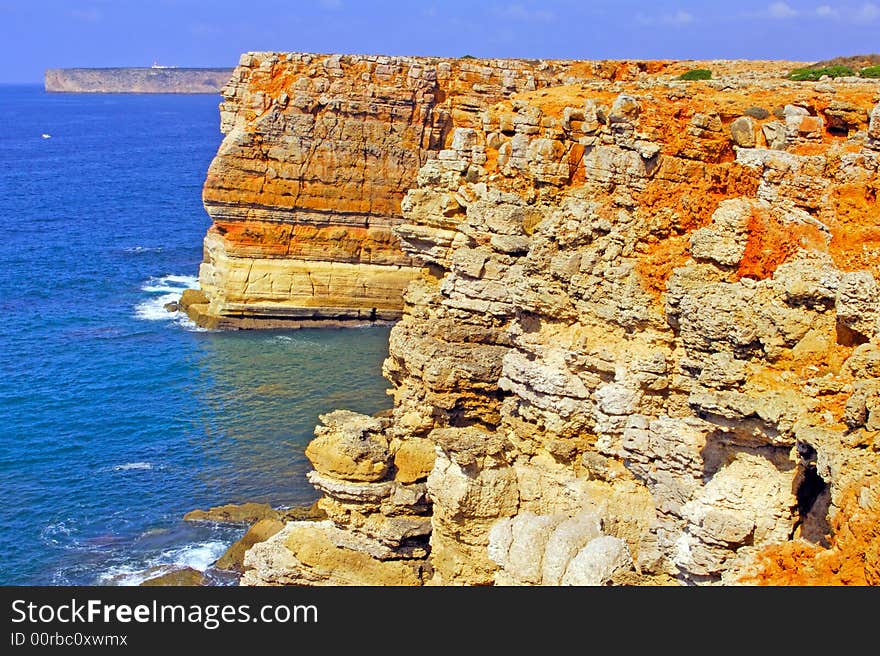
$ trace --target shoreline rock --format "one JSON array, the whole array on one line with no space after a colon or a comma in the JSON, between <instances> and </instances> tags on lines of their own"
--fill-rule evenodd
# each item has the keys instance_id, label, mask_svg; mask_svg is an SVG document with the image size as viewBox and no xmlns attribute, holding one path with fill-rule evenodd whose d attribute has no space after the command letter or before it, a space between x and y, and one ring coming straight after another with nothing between
<instances>
[{"instance_id":1,"label":"shoreline rock","mask_svg":"<svg viewBox=\"0 0 880 656\"><path fill-rule=\"evenodd\" d=\"M240 575L243 571L243 562L246 551L256 544L267 540L280 530L289 522L295 521L304 522L324 520L327 515L315 502L310 506L282 508L275 508L265 503L246 502L242 504L228 504L212 507L206 510L197 509L186 513L182 519L189 522L207 522L248 526L243 536L231 544L223 554L210 567L225 573L232 573ZM206 578L201 584L210 584L210 580ZM166 584L161 582L154 585Z\"/></svg>"},{"instance_id":2,"label":"shoreline rock","mask_svg":"<svg viewBox=\"0 0 880 656\"><path fill-rule=\"evenodd\" d=\"M210 508L206 510L197 509L186 513L183 517L183 521L196 522L201 521L238 524L252 524L263 519L272 519L279 520L282 515L280 511L265 503L246 502L242 504L227 504Z\"/></svg>"},{"instance_id":3,"label":"shoreline rock","mask_svg":"<svg viewBox=\"0 0 880 656\"><path fill-rule=\"evenodd\" d=\"M143 586L202 586L207 584L207 579L204 573L191 567L185 567L154 577L145 580L138 585Z\"/></svg>"}]
</instances>

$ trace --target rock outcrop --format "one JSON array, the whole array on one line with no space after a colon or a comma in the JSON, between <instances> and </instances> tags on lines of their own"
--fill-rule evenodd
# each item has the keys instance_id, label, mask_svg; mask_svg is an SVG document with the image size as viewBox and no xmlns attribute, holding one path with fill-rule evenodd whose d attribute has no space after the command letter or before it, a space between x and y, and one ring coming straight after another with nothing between
<instances>
[{"instance_id":1,"label":"rock outcrop","mask_svg":"<svg viewBox=\"0 0 880 656\"><path fill-rule=\"evenodd\" d=\"M712 62L713 80L687 83L674 79L688 64L643 65L602 76L603 65L585 63L578 78L554 86L510 89L505 98L448 114L434 153L417 150L420 167L412 184L394 177L402 220L388 199L373 203L410 262L401 320L393 327L383 373L393 386L394 410L385 418L338 411L324 415L307 453L315 468L308 478L324 495L325 522L294 522L246 553L244 584L536 585L822 583L877 583L880 566L880 293L880 211L877 204L880 161L880 87L876 81L789 82L786 63ZM275 204L222 205L220 188L258 189L244 173L209 179L205 194L217 224L208 239L221 240L220 225L280 220ZM306 104L313 79L294 76L247 110L283 125L288 115L268 109L281 98ZM328 69L328 59L248 55L237 79L263 69L268 81L305 65ZM352 76L352 60L339 59L335 82L358 86L352 103L361 103L382 61L358 59L371 73ZM436 79L452 67L427 61L388 88ZM242 114L223 114L227 133L248 144ZM407 132L392 121L381 134L382 147ZM297 203L320 203L321 187L312 187ZM212 259L203 268L203 279L221 275ZM205 291L221 313L220 291ZM228 142L219 160L239 152ZM305 137L290 127L291 145ZM354 187L372 184L354 175Z\"/></svg>"},{"instance_id":2,"label":"rock outcrop","mask_svg":"<svg viewBox=\"0 0 880 656\"><path fill-rule=\"evenodd\" d=\"M199 274L202 297L190 293L182 305L194 321L208 327L242 328L310 325L399 319L404 289L421 265L402 251L393 229L402 222L401 200L414 184L420 167L447 147L453 126L479 127L483 109L516 93L593 76L633 76L664 63L486 61L407 57L245 53L224 91L220 126L226 136L208 172L202 198L213 223L204 242L204 259ZM462 208L452 197L440 211L451 217Z\"/></svg>"}]
</instances>

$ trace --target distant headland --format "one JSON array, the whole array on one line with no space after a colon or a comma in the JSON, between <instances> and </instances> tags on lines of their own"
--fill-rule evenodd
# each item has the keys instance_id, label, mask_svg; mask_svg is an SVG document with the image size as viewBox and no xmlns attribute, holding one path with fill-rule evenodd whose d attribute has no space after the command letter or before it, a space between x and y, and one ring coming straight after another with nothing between
<instances>
[{"instance_id":1,"label":"distant headland","mask_svg":"<svg viewBox=\"0 0 880 656\"><path fill-rule=\"evenodd\" d=\"M45 75L45 91L52 92L93 93L176 93L195 94L218 93L230 78L233 68L186 68L154 65L149 67L103 68L65 68L47 69Z\"/></svg>"}]
</instances>

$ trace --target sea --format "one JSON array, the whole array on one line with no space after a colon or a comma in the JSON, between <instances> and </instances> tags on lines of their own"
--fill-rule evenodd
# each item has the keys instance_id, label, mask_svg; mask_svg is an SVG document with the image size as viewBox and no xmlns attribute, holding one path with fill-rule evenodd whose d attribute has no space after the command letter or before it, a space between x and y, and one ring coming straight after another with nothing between
<instances>
[{"instance_id":1,"label":"sea","mask_svg":"<svg viewBox=\"0 0 880 656\"><path fill-rule=\"evenodd\" d=\"M388 326L270 331L205 331L163 306L196 284L203 237L211 222L201 203L201 188L210 162L220 143L218 95L130 94L47 94L41 86L0 86L0 554L0 585L136 585L146 578L187 566L212 573L212 564L246 527L182 521L186 511L230 503L263 502L279 507L309 505L318 495L304 477L310 466L303 453L321 414L341 407L370 414L392 405L380 368L388 347ZM216 584L235 582L217 575Z\"/></svg>"}]
</instances>

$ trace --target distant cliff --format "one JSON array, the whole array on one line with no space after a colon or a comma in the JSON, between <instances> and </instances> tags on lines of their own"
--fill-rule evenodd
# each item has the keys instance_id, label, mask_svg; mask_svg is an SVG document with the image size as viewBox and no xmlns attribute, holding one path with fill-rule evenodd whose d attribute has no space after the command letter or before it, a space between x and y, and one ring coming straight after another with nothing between
<instances>
[{"instance_id":1,"label":"distant cliff","mask_svg":"<svg viewBox=\"0 0 880 656\"><path fill-rule=\"evenodd\" d=\"M153 68L82 68L48 69L45 75L45 91L50 92L95 93L218 93L230 78L233 68Z\"/></svg>"}]
</instances>

